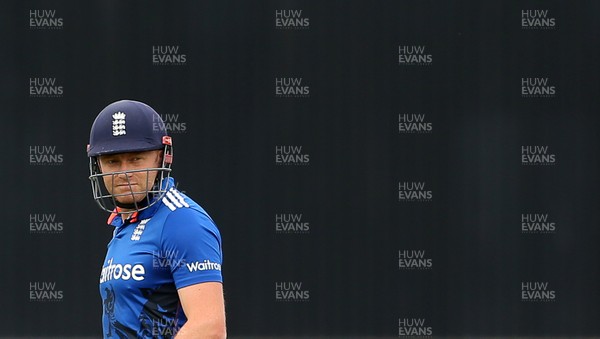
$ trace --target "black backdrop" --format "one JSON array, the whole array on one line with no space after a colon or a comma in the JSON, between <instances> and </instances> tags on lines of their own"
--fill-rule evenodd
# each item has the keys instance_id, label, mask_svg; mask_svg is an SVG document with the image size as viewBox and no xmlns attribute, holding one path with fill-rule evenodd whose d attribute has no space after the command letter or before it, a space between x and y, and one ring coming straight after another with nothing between
<instances>
[{"instance_id":1,"label":"black backdrop","mask_svg":"<svg viewBox=\"0 0 600 339\"><path fill-rule=\"evenodd\" d=\"M99 111L110 102L126 98L147 102L172 123L175 150L174 175L182 189L209 211L223 233L225 287L229 336L399 336L411 330L434 336L600 336L598 218L598 99L600 3L593 1L181 1L108 1L84 2L52 1L16 1L0 3L2 129L4 134L2 274L1 336L101 336L101 303L98 291L98 276L111 231L91 197L85 151L90 125ZM403 201L398 185L424 184L425 199ZM303 95L285 97L276 83L283 78L302 82ZM422 63L402 63L400 51L424 46ZM415 251L424 255L415 269L404 268L400 256ZM280 148L298 150L303 163L281 162ZM156 46L173 50L174 63L157 64ZM527 145L546 150L545 156L525 164ZM414 134L404 131L401 123L416 116L424 118ZM547 218L545 225L526 231L523 217ZM526 299L528 282L545 288L532 300ZM525 78L547 79L547 86L522 86ZM291 284L302 297L298 300L280 297ZM291 230L276 223L281 219L294 219L301 227ZM34 290L50 292L48 299L31 298ZM284 25L292 12L299 26ZM524 96L530 88L546 95ZM536 12L545 20L531 21ZM421 325L406 325L421 319Z\"/></svg>"}]
</instances>

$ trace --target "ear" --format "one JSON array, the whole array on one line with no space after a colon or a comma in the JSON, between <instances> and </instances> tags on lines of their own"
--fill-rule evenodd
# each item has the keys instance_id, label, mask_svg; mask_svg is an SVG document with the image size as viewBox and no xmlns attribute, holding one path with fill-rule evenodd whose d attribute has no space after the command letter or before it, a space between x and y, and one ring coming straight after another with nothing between
<instances>
[{"instance_id":1,"label":"ear","mask_svg":"<svg viewBox=\"0 0 600 339\"><path fill-rule=\"evenodd\" d=\"M157 154L157 159L156 157L157 161L155 162L157 162L157 166L155 167L160 167L161 163L162 165L163 157L163 151L162 149L160 150L156 150Z\"/></svg>"},{"instance_id":2,"label":"ear","mask_svg":"<svg viewBox=\"0 0 600 339\"><path fill-rule=\"evenodd\" d=\"M101 156L97 156L95 160L95 163L98 168L99 172L99 173L103 173L102 171L102 167L100 159Z\"/></svg>"}]
</instances>

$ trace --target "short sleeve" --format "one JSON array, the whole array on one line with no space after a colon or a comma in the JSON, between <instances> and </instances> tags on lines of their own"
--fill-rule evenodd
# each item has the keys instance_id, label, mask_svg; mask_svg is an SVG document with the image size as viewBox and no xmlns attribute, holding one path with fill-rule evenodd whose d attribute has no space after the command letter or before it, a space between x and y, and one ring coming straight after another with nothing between
<instances>
[{"instance_id":1,"label":"short sleeve","mask_svg":"<svg viewBox=\"0 0 600 339\"><path fill-rule=\"evenodd\" d=\"M164 253L169 253L171 263L170 267L174 282L177 289L198 283L209 282L222 282L221 268L222 262L221 236L214 222L206 214L192 208L179 208L168 215L163 228L161 246Z\"/></svg>"}]
</instances>

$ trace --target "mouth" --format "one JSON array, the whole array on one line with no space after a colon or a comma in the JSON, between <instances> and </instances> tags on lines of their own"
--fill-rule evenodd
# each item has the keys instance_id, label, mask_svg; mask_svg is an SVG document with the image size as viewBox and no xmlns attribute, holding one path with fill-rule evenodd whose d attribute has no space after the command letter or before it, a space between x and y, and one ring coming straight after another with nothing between
<instances>
[{"instance_id":1,"label":"mouth","mask_svg":"<svg viewBox=\"0 0 600 339\"><path fill-rule=\"evenodd\" d=\"M116 184L115 187L122 187L137 186L137 183L123 183L119 184Z\"/></svg>"},{"instance_id":2,"label":"mouth","mask_svg":"<svg viewBox=\"0 0 600 339\"><path fill-rule=\"evenodd\" d=\"M128 184L126 183L124 184L116 184L114 187L115 190L119 192L128 192L132 191L134 192L138 190L139 186L135 183Z\"/></svg>"}]
</instances>

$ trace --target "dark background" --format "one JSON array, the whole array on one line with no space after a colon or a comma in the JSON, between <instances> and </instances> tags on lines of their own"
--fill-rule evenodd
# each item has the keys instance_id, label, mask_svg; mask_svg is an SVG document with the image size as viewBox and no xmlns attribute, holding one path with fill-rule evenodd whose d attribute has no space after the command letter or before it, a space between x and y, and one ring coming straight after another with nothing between
<instances>
[{"instance_id":1,"label":"dark background","mask_svg":"<svg viewBox=\"0 0 600 339\"><path fill-rule=\"evenodd\" d=\"M600 1L180 1L109 1L82 2L54 1L1 2L0 7L2 129L5 143L2 176L4 180L0 336L101 336L101 305L97 281L111 231L91 196L85 150L92 120L107 104L123 98L145 101L162 114L177 114L187 125L186 133L174 133L174 175L180 187L209 212L221 230L224 246L224 273L229 336L398 336L398 318L424 318L436 336L600 336L598 193L599 61ZM556 234L521 234L520 213L548 213L557 226ZM310 88L309 98L276 98L274 91L275 77L301 77ZM302 213L311 228L309 234L278 234L273 227L276 213ZM433 192L432 202L398 202L398 181L424 181ZM548 77L557 90L554 98L521 98L522 77ZM276 166L274 156L275 145L301 145L311 160L307 166ZM558 297L552 302L522 302L520 292L523 281L547 281ZM301 282L310 292L309 302L276 302L273 284L283 281ZM546 145L557 158L555 166L522 166L521 145ZM551 30L522 30L521 10L546 8L558 24ZM406 271L398 269L398 250L422 249L433 262L432 270ZM311 22L308 30L277 30L274 24L275 10L299 9ZM178 45L187 58L184 66L153 66L152 45ZM53 9L65 21L62 30L32 30L29 26L29 10ZM33 281L53 281L64 294L62 302L29 302L29 283ZM398 45L425 45L434 62L427 66L398 65ZM65 92L60 98L29 97L29 77L55 77ZM398 114L424 113L433 126L431 134L399 134ZM29 234L29 214L54 214L65 226L61 234ZM54 145L65 161L59 166L30 166L29 146Z\"/></svg>"}]
</instances>

